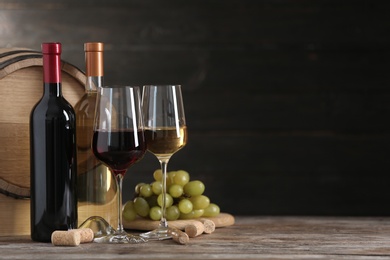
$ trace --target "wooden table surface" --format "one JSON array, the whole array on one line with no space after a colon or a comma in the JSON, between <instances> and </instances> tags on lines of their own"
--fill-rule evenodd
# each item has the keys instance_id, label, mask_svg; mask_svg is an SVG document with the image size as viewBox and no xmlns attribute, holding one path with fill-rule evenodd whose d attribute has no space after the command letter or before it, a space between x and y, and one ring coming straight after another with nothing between
<instances>
[{"instance_id":1,"label":"wooden table surface","mask_svg":"<svg viewBox=\"0 0 390 260\"><path fill-rule=\"evenodd\" d=\"M28 236L16 237L0 237L0 259L390 259L390 217L367 217L363 218L353 217L254 217L236 217L235 225L218 229L212 234L205 234L195 238L191 238L187 245L179 245L171 240L159 241L151 241L145 244L133 245L124 244L114 245L90 243L81 245L77 247L66 247L54 246L49 243L42 243L32 242Z\"/></svg>"}]
</instances>

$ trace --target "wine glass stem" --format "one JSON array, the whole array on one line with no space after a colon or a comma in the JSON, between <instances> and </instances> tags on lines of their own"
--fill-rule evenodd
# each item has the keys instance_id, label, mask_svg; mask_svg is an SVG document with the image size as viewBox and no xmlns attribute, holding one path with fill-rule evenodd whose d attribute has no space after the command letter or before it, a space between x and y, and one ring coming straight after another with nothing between
<instances>
[{"instance_id":1,"label":"wine glass stem","mask_svg":"<svg viewBox=\"0 0 390 260\"><path fill-rule=\"evenodd\" d=\"M116 174L115 177L118 189L118 198L117 202L118 202L117 206L118 214L118 223L117 232L119 233L123 233L124 229L123 231L122 216L122 189L123 175L121 174Z\"/></svg>"},{"instance_id":2,"label":"wine glass stem","mask_svg":"<svg viewBox=\"0 0 390 260\"><path fill-rule=\"evenodd\" d=\"M159 159L160 163L162 172L162 214L160 222L160 227L165 228L169 227L166 219L166 201L167 187L166 183L167 175L167 167L169 159L170 158Z\"/></svg>"}]
</instances>

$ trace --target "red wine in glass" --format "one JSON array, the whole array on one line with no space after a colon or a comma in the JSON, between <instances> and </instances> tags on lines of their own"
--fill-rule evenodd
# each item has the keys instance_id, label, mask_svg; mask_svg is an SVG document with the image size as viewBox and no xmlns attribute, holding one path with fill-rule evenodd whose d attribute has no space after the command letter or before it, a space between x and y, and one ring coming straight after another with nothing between
<instances>
[{"instance_id":1,"label":"red wine in glass","mask_svg":"<svg viewBox=\"0 0 390 260\"><path fill-rule=\"evenodd\" d=\"M109 168L115 178L118 189L117 203L118 217L118 227L114 233L107 232L107 235L94 239L95 242L102 243L142 243L148 241L139 236L129 234L124 230L122 222L122 184L125 173L134 164L142 158L146 151L146 143L144 135L144 128L140 103L140 91L138 87L124 86L117 86L109 86L99 87L96 104L92 143L92 149L95 157Z\"/></svg>"},{"instance_id":2,"label":"red wine in glass","mask_svg":"<svg viewBox=\"0 0 390 260\"><path fill-rule=\"evenodd\" d=\"M127 130L122 131L120 130L110 132L103 130L101 131L94 131L93 138L93 149L94 155L111 169L115 175L120 174L124 175L129 167L135 163L143 157L146 151L146 146L145 142L138 142L144 137L141 131L136 132Z\"/></svg>"}]
</instances>

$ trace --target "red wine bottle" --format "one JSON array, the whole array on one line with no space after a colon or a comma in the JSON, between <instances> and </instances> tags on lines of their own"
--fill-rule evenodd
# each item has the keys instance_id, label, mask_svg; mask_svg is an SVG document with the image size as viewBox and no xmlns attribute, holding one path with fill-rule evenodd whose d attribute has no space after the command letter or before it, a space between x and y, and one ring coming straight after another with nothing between
<instances>
[{"instance_id":1,"label":"red wine bottle","mask_svg":"<svg viewBox=\"0 0 390 260\"><path fill-rule=\"evenodd\" d=\"M52 232L56 230L65 230L77 228L77 205L76 182L77 175L75 113L72 107L62 95L61 86L61 43L42 43L43 63L43 96L33 108L30 117L30 157L31 221L31 237L33 241L50 242Z\"/></svg>"}]
</instances>

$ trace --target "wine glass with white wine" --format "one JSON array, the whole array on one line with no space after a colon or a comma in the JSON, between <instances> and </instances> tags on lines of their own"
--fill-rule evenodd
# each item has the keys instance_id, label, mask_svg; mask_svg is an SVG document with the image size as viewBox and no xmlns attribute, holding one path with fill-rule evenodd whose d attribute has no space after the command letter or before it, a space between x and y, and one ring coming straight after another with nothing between
<instances>
[{"instance_id":1,"label":"wine glass with white wine","mask_svg":"<svg viewBox=\"0 0 390 260\"><path fill-rule=\"evenodd\" d=\"M142 110L144 118L145 130L145 137L147 145L147 150L156 156L160 163L162 174L162 183L161 202L162 216L158 228L153 230L140 235L150 240L161 240L171 238L172 230L168 227L168 223L166 219L167 189L166 191L167 169L168 163L172 155L185 146L187 142L187 129L181 90L181 85L148 85L143 87L142 104Z\"/></svg>"}]
</instances>

